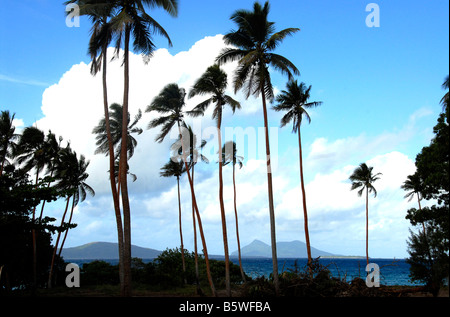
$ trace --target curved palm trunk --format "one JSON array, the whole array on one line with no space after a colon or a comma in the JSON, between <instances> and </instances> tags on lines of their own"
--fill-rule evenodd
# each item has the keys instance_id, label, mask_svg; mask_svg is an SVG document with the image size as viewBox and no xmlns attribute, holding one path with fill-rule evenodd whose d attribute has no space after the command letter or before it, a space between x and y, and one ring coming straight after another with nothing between
<instances>
[{"instance_id":1,"label":"curved palm trunk","mask_svg":"<svg viewBox=\"0 0 450 317\"><path fill-rule=\"evenodd\" d=\"M197 232L196 227L195 212L194 205L192 197L191 196L192 202L192 211L193 223L194 243L194 248L195 268L196 284L197 290L197 294L200 295L201 291L199 283L199 273L198 260L197 239ZM193 164L192 167L192 183L194 187L194 170L195 164Z\"/></svg>"},{"instance_id":2,"label":"curved palm trunk","mask_svg":"<svg viewBox=\"0 0 450 317\"><path fill-rule=\"evenodd\" d=\"M52 287L52 274L55 260L59 242L61 234L61 231L59 231L57 237L54 248L51 263L49 273L48 283L47 287L50 288ZM61 221L61 227L62 227L67 212L70 199L73 195L67 198L66 206Z\"/></svg>"},{"instance_id":3,"label":"curved palm trunk","mask_svg":"<svg viewBox=\"0 0 450 317\"><path fill-rule=\"evenodd\" d=\"M184 277L184 283L187 284L186 277L185 273L186 273L185 261L184 254L184 246L183 241L182 226L181 207L180 191L179 176L177 176L178 195L179 215L179 227L181 244L181 248L182 264L183 271Z\"/></svg>"},{"instance_id":4,"label":"curved palm trunk","mask_svg":"<svg viewBox=\"0 0 450 317\"><path fill-rule=\"evenodd\" d=\"M59 249L58 256L61 256L63 248L65 243L66 237L67 237L69 228L67 228L66 232L65 230L63 241L62 239L61 245ZM74 207L75 207L75 197L73 197L71 210L70 215L68 222L68 225L70 225L72 220Z\"/></svg>"},{"instance_id":5,"label":"curved palm trunk","mask_svg":"<svg viewBox=\"0 0 450 317\"><path fill-rule=\"evenodd\" d=\"M126 119L128 116L128 106L129 84L129 54L130 28L127 24L125 28L124 55L124 84L123 107L123 115L122 134L121 149L119 165L120 174L119 176L121 183L121 191L122 197L124 238L123 257L124 280L122 294L124 296L131 296L131 223L130 208L126 173L127 169L127 127L128 123Z\"/></svg>"},{"instance_id":6,"label":"curved palm trunk","mask_svg":"<svg viewBox=\"0 0 450 317\"><path fill-rule=\"evenodd\" d=\"M219 160L218 158L219 166L219 198L221 215L223 236L224 247L225 263L225 277L227 297L231 297L230 273L229 262L228 245L227 236L226 221L224 204L223 195L223 186L222 163L222 148L221 133L221 129L220 131L221 125L222 115L220 110L218 115L217 126L218 132Z\"/></svg>"},{"instance_id":7,"label":"curved palm trunk","mask_svg":"<svg viewBox=\"0 0 450 317\"><path fill-rule=\"evenodd\" d=\"M118 236L119 271L119 275L121 294L125 293L123 289L124 284L123 257L124 246L123 239L123 233L122 218L120 210L120 205L118 193L118 190L116 190L115 182L114 167L114 152L111 133L109 117L109 113L107 93L107 44L105 44L103 48L102 75L103 97L104 109L106 132L108 141L109 149L109 171L110 185L112 194L116 220L116 224Z\"/></svg>"},{"instance_id":8,"label":"curved palm trunk","mask_svg":"<svg viewBox=\"0 0 450 317\"><path fill-rule=\"evenodd\" d=\"M366 186L366 256L367 266L369 263L368 246L368 189Z\"/></svg>"},{"instance_id":9,"label":"curved palm trunk","mask_svg":"<svg viewBox=\"0 0 450 317\"><path fill-rule=\"evenodd\" d=\"M237 206L236 199L236 192L235 173L235 164L233 161L233 178L234 198L234 205L235 215L236 227L236 231L238 250L238 257L241 275L244 283L246 282L245 273L244 274L241 258L241 252L239 235L238 220Z\"/></svg>"},{"instance_id":10,"label":"curved palm trunk","mask_svg":"<svg viewBox=\"0 0 450 317\"><path fill-rule=\"evenodd\" d=\"M308 262L308 266L310 266L312 260L311 253L310 241L309 237L308 222L307 210L306 199L306 195L304 183L303 172L302 148L301 144L300 123L298 123L298 131L299 153L300 174L301 182L301 186L303 202L304 219L304 223L305 237L307 250Z\"/></svg>"},{"instance_id":11,"label":"curved palm trunk","mask_svg":"<svg viewBox=\"0 0 450 317\"><path fill-rule=\"evenodd\" d=\"M273 199L273 194L272 177L271 170L270 151L267 114L265 93L263 87L261 90L263 107L264 123L266 146L267 173L268 183L268 191L269 209L270 223L271 245L272 251L273 273L273 281L276 295L280 294L279 293L278 265L276 245L276 236L275 217Z\"/></svg>"},{"instance_id":12,"label":"curved palm trunk","mask_svg":"<svg viewBox=\"0 0 450 317\"><path fill-rule=\"evenodd\" d=\"M197 217L200 234L202 240L203 250L205 258L207 276L211 289L213 296L216 296L216 293L211 274L210 269L209 260L206 243L204 235L203 230L201 219L198 209L197 203L192 180L187 163L185 152L183 138L181 142L182 144L183 159L190 186L192 199L195 211ZM178 127L180 136L182 137L181 127L180 126L180 122L178 122Z\"/></svg>"}]
</instances>

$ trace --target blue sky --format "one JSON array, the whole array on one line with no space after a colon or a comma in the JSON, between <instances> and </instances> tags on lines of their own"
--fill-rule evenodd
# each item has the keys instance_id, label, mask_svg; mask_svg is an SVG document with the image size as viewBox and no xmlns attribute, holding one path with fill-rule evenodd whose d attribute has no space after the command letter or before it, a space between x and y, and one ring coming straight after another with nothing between
<instances>
[{"instance_id":1,"label":"blue sky","mask_svg":"<svg viewBox=\"0 0 450 317\"><path fill-rule=\"evenodd\" d=\"M354 201L333 193L325 184L344 185L344 173L348 174L362 161L377 163L384 173L411 165L420 149L429 143L434 125L441 108L439 101L445 92L440 88L449 68L449 34L448 1L376 1L380 9L380 27L366 27L366 5L371 1L323 1L271 0L270 20L275 21L277 31L287 27L297 27L302 30L284 42L276 52L287 57L299 68L301 75L298 80L312 86L311 101L323 101L322 106L312 111L312 124L302 126L302 133L307 189L312 194L308 200L311 217L311 239L314 247L341 254L364 254L364 237L351 240L352 234L342 232L344 227L357 236L364 227L364 222L356 224L363 215L364 207L353 192ZM101 166L100 156L93 156L92 144L85 147L79 133L69 129L69 121L79 120L76 128L89 134L93 127L86 122L98 122L98 117L82 121L73 108L90 109L96 106L94 97L81 99L85 92L82 84L91 78L86 73L89 58L86 53L90 22L82 17L79 28L66 27L63 1L43 0L1 1L0 24L0 109L13 111L25 126L37 123L39 127L52 128L79 146L78 150L91 159L92 183L101 184L99 173L93 169ZM155 36L155 42L161 50L153 58L159 72L151 72L135 83L153 97L161 88L150 84L160 78L177 78L178 83L191 82L201 64L203 51L196 52L193 47L205 48L207 43L217 44L216 35L225 34L235 27L229 17L237 9L252 7L254 1L240 0L222 1L180 0L178 18L172 18L159 9L150 13L167 31L174 45L169 49L166 40ZM294 214L295 203L299 203L297 138L287 127L276 131L272 145L278 157L277 182L279 193L276 208L280 220L277 233L279 241L304 240L301 216ZM414 207L402 199L404 193L393 189L412 170L406 169L396 178L385 175L385 195L380 195L374 202L373 235L373 256L400 257L407 256L405 242L408 236L408 223L404 218L407 208ZM71 246L96 240L115 240L111 217L99 211L108 199L108 193L100 184L96 197L78 206L77 211L79 227L70 234L66 243ZM164 208L171 208L169 203L153 208L147 207L170 198L175 189L169 180L152 179L158 173L148 174L142 171L135 186L136 222L147 221L147 228L170 222L162 216ZM263 186L259 192L248 195L256 201L241 201L240 208L251 208L256 211L243 216L243 245L257 238L269 243L264 220L266 206ZM223 125L238 127L262 127L262 118L259 100L241 100L248 111L226 116ZM139 245L157 248L177 246L176 224L172 225L175 231L169 239L156 229L149 235L136 223L134 242ZM211 213L211 252L221 253L221 241L213 231L220 226L214 215L217 196L213 191L204 197L205 218ZM254 189L265 180L265 174L248 168L242 177L245 188ZM214 164L199 172L199 186L216 186ZM146 144L150 147L149 132L143 134L138 156L134 159L138 171L140 162L145 162ZM286 79L273 72L273 83L278 91L285 88ZM137 108L145 109L151 98L138 99L144 91L136 91ZM281 115L270 111L270 126L278 128ZM110 80L111 87L120 79L120 66L116 66L118 74ZM244 227L260 218L262 228ZM189 61L184 64L158 62L184 60ZM146 162L147 166L157 171L159 166ZM136 61L135 73L144 68ZM141 127L146 127L148 117L144 117ZM74 113L70 120L63 113ZM58 214L58 207L47 211ZM230 227L234 221L230 209ZM401 233L392 236L389 230ZM99 214L107 220L99 221Z\"/></svg>"}]
</instances>

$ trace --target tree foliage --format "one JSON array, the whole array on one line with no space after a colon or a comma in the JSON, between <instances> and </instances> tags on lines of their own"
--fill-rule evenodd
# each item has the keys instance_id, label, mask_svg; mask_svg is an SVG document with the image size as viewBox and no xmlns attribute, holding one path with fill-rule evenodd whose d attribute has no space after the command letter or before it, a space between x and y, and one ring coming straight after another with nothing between
<instances>
[{"instance_id":1,"label":"tree foliage","mask_svg":"<svg viewBox=\"0 0 450 317\"><path fill-rule=\"evenodd\" d=\"M450 216L449 207L449 134L448 116L450 112L445 104L444 111L440 115L433 130L435 135L429 146L423 148L416 158L416 172L411 178L421 180L421 185L415 187L416 192L426 200L433 202L431 206L418 209L414 208L408 209L406 218L413 226L421 225L424 230L417 232L411 231L408 243L408 252L410 256L406 261L411 265L410 276L412 280L425 283L431 292L436 295L445 278L448 278L449 266L449 220Z\"/></svg>"}]
</instances>

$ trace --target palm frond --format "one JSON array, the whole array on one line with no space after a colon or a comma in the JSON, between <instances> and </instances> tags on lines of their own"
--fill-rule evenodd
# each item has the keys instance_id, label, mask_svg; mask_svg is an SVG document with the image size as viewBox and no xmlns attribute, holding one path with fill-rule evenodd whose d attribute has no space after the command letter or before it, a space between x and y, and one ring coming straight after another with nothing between
<instances>
[{"instance_id":1,"label":"palm frond","mask_svg":"<svg viewBox=\"0 0 450 317\"><path fill-rule=\"evenodd\" d=\"M300 72L294 64L286 58L280 55L272 53L269 54L270 58L270 66L279 71L284 75L287 75L289 80L293 79L293 75L299 76Z\"/></svg>"},{"instance_id":2,"label":"palm frond","mask_svg":"<svg viewBox=\"0 0 450 317\"><path fill-rule=\"evenodd\" d=\"M266 44L267 49L271 51L275 49L287 36L292 36L292 35L301 30L298 28L288 28L273 34L272 35L267 41Z\"/></svg>"}]
</instances>

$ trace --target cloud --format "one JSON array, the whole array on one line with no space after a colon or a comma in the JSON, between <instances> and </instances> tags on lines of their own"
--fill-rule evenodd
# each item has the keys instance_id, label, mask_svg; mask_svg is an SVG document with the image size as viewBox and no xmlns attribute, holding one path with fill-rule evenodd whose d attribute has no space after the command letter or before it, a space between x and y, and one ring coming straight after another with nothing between
<instances>
[{"instance_id":1,"label":"cloud","mask_svg":"<svg viewBox=\"0 0 450 317\"><path fill-rule=\"evenodd\" d=\"M372 157L374 153L386 153L404 146L407 142L421 133L418 126L420 119L429 116L433 112L428 108L420 108L411 114L405 125L399 131L386 131L380 134L371 136L366 133L362 133L357 136L351 136L344 138L334 140L330 140L325 137L319 137L314 140L310 146L308 155L305 161L308 169L324 172L329 172L342 165L364 162ZM425 139L430 140L428 128Z\"/></svg>"},{"instance_id":2,"label":"cloud","mask_svg":"<svg viewBox=\"0 0 450 317\"><path fill-rule=\"evenodd\" d=\"M359 162L365 161L383 175L377 185L379 196L370 200L370 214L371 236L381 252L386 252L386 246L397 245L390 254L404 254L408 223L403 218L408 206L399 187L404 179L414 171L414 160L394 149L398 144L409 139L416 132L415 122L430 113L423 109L413 114L402 130L374 136L360 135L334 140L325 136L316 138L309 149L305 149L306 190L311 239L313 246L331 252L343 254L364 254L365 207L364 200L351 191L348 177ZM58 82L45 90L42 101L43 118L36 123L38 127L64 137L79 154L84 154L90 162L88 183L95 189L96 195L77 206L74 220L79 226L69 233L66 246L72 246L93 241L116 241L116 224L108 180L108 159L103 155L95 155L95 139L91 132L103 116L102 75L91 76L89 64L79 63L71 67ZM132 234L133 244L159 249L179 247L177 180L159 177L160 168L169 158L169 147L173 140L156 143L154 139L159 130L146 130L148 122L157 115L144 112L139 125L145 132L135 137L138 142L134 155L129 162L131 172L137 175L137 181L129 183L130 200L132 213ZM224 112L224 126L250 128L256 136L250 143L258 143L257 149L250 149L248 142L238 146L239 154L246 156L244 168L236 170L237 198L241 245L249 243L256 238L269 243L270 231L268 207L266 166L259 153L264 147L264 139L254 122L262 123L260 100L253 98L245 99L239 92L236 97L244 106L239 115L230 120L231 112ZM175 82L188 90L214 60L224 45L221 35L201 39L187 51L172 55L165 49L158 49L147 65L140 55L130 54L130 92L129 109L132 116L145 109L166 84ZM292 148L278 148L279 135L275 133L271 138L274 157L273 183L278 241L304 240L302 203L299 182L297 154ZM213 254L223 253L222 230L218 200L218 171L214 156L217 150L216 140L205 131L214 126L210 108L204 117L190 121L196 133L203 132L199 137L208 139L210 165L199 165L195 173L195 190L209 251ZM230 253L236 249L234 204L231 167L224 167L224 195ZM183 230L185 247L192 250L194 240L190 189L185 175L180 182ZM123 71L120 58L108 63L108 103L122 103L123 83ZM58 204L49 204L45 212L60 219L61 209ZM235 64L224 66L231 84ZM203 98L187 99L187 109L196 105ZM177 136L176 130L171 136L174 140ZM234 95L230 84L228 93Z\"/></svg>"}]
</instances>

